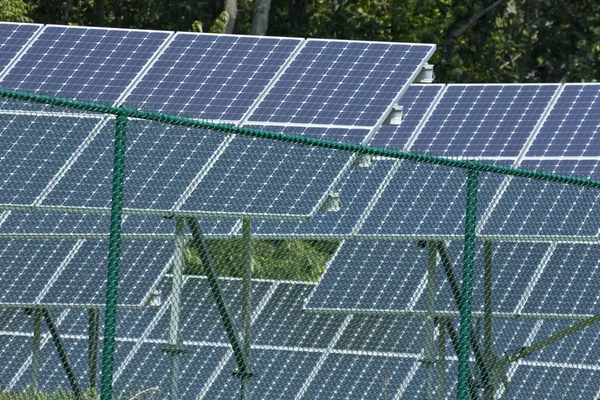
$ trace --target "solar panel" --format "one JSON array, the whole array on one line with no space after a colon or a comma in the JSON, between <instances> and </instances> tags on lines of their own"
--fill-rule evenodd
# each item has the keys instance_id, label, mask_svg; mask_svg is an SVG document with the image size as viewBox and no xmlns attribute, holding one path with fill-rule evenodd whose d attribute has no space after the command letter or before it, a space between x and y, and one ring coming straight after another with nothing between
<instances>
[{"instance_id":1,"label":"solar panel","mask_svg":"<svg viewBox=\"0 0 600 400\"><path fill-rule=\"evenodd\" d=\"M406 235L421 234L464 234L464 207L466 196L466 175L464 171L443 166L434 166L401 161L397 170L372 208L358 232L365 235L383 235L402 234ZM502 182L503 176L487 174L480 178L478 197L478 214L483 215L488 205L494 197L496 191ZM497 163L506 165L507 161L497 161Z\"/></svg>"},{"instance_id":2,"label":"solar panel","mask_svg":"<svg viewBox=\"0 0 600 400\"><path fill-rule=\"evenodd\" d=\"M254 223L253 233L259 235L267 235L292 237L297 238L302 235L317 237L321 235L350 235L359 219L385 178L387 173L394 166L394 161L388 160L374 160L372 165L366 168L355 166L351 167L349 172L344 175L341 182L334 191L338 193L341 201L341 209L336 212L321 212L317 214L309 221L300 223L268 221Z\"/></svg>"},{"instance_id":3,"label":"solar panel","mask_svg":"<svg viewBox=\"0 0 600 400\"><path fill-rule=\"evenodd\" d=\"M6 289L0 299L0 305L5 306L23 307L27 306L104 307L106 292L106 277L108 240L51 241L25 240L1 242L0 263L4 266L0 278L0 285ZM118 301L121 306L138 307L144 306L150 299L151 290L155 287L169 266L173 251L171 241L125 241L122 246L122 265L120 277L121 290Z\"/></svg>"},{"instance_id":4,"label":"solar panel","mask_svg":"<svg viewBox=\"0 0 600 400\"><path fill-rule=\"evenodd\" d=\"M445 89L445 85L435 84L413 84L407 90L405 94L404 93L397 103L402 107L403 118L400 125L395 125L385 124L380 127L369 144L374 147L400 149L405 149L409 143L411 138L423 121L428 111L433 107L436 100Z\"/></svg>"},{"instance_id":5,"label":"solar panel","mask_svg":"<svg viewBox=\"0 0 600 400\"><path fill-rule=\"evenodd\" d=\"M290 57L302 41L302 39L198 34L181 32L176 34L173 40L145 75L127 99L127 105L171 114L208 119L240 120Z\"/></svg>"},{"instance_id":6,"label":"solar panel","mask_svg":"<svg viewBox=\"0 0 600 400\"><path fill-rule=\"evenodd\" d=\"M3 70L22 49L31 38L34 37L35 33L40 29L41 25L33 24L24 24L0 22L0 77Z\"/></svg>"},{"instance_id":7,"label":"solar panel","mask_svg":"<svg viewBox=\"0 0 600 400\"><path fill-rule=\"evenodd\" d=\"M1 87L36 93L51 93L61 97L92 100L110 104L114 103L154 55L171 33L164 32L57 26L45 26L43 31L0 82Z\"/></svg>"},{"instance_id":8,"label":"solar panel","mask_svg":"<svg viewBox=\"0 0 600 400\"><path fill-rule=\"evenodd\" d=\"M309 39L251 116L249 121L260 122L373 126L381 119L382 115L415 78L435 49L435 45L415 45L391 43L376 43L349 41L331 41L316 39Z\"/></svg>"},{"instance_id":9,"label":"solar panel","mask_svg":"<svg viewBox=\"0 0 600 400\"><path fill-rule=\"evenodd\" d=\"M600 149L596 143L600 120L599 113L598 98L600 94L600 85L594 84L565 84L561 93L548 115L547 119L533 142L527 156L600 156Z\"/></svg>"},{"instance_id":10,"label":"solar panel","mask_svg":"<svg viewBox=\"0 0 600 400\"><path fill-rule=\"evenodd\" d=\"M235 212L304 215L309 215L317 211L315 209L350 157L348 153L332 150L237 136L220 156L202 180L181 206L181 210L197 210Z\"/></svg>"},{"instance_id":11,"label":"solar panel","mask_svg":"<svg viewBox=\"0 0 600 400\"><path fill-rule=\"evenodd\" d=\"M598 206L598 193L594 191L536 181L527 181L519 178L510 180L510 184L502 194L490 217L483 228L483 233L496 232L503 234L542 235L598 235L598 219L596 210ZM522 167L526 169L536 169L579 176L598 177L598 160L531 160L525 159L522 163ZM539 202L543 197L547 197L550 193L554 201Z\"/></svg>"},{"instance_id":12,"label":"solar panel","mask_svg":"<svg viewBox=\"0 0 600 400\"><path fill-rule=\"evenodd\" d=\"M426 122L413 145L413 151L425 152L438 155L481 157L515 157L519 155L531 133L543 116L555 93L559 90L559 85L500 85L479 84L475 85L449 85Z\"/></svg>"}]
</instances>

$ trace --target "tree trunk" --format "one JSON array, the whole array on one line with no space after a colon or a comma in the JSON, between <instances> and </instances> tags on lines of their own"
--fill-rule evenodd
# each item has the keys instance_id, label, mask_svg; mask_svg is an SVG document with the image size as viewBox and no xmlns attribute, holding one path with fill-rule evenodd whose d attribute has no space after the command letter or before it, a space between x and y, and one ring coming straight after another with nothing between
<instances>
[{"instance_id":1,"label":"tree trunk","mask_svg":"<svg viewBox=\"0 0 600 400\"><path fill-rule=\"evenodd\" d=\"M67 25L69 23L69 19L70 13L73 7L73 0L67 0L65 9L63 15L62 19L62 23L63 25Z\"/></svg>"},{"instance_id":2,"label":"tree trunk","mask_svg":"<svg viewBox=\"0 0 600 400\"><path fill-rule=\"evenodd\" d=\"M95 22L96 26L104 26L104 0L95 0L95 6L96 20Z\"/></svg>"},{"instance_id":3,"label":"tree trunk","mask_svg":"<svg viewBox=\"0 0 600 400\"><path fill-rule=\"evenodd\" d=\"M271 0L255 0L255 5L250 33L252 35L258 35L262 36L266 35L268 29L268 25L269 15L271 4Z\"/></svg>"},{"instance_id":4,"label":"tree trunk","mask_svg":"<svg viewBox=\"0 0 600 400\"><path fill-rule=\"evenodd\" d=\"M229 19L226 26L225 31L226 34L230 34L233 33L237 15L237 0L224 0L224 9L229 15Z\"/></svg>"}]
</instances>

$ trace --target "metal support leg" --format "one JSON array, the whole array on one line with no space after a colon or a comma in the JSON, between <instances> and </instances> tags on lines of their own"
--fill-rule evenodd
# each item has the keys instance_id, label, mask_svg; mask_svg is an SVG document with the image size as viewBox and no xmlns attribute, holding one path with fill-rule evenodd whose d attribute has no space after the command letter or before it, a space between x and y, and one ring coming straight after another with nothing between
<instances>
[{"instance_id":1,"label":"metal support leg","mask_svg":"<svg viewBox=\"0 0 600 400\"><path fill-rule=\"evenodd\" d=\"M60 337L58 330L53 321L50 312L46 309L42 309L42 314L50 333L60 359L72 388L74 396L77 398L81 398L81 392L72 366L68 358L66 349L65 348Z\"/></svg>"},{"instance_id":2,"label":"metal support leg","mask_svg":"<svg viewBox=\"0 0 600 400\"><path fill-rule=\"evenodd\" d=\"M242 307L242 345L248 368L248 372L251 372L251 340L250 336L251 326L251 288L252 266L252 252L251 229L251 220L245 218L242 222L242 240L243 250L246 256L244 262L242 280L242 296L243 300ZM248 399L249 383L250 376L242 376L241 397L242 400Z\"/></svg>"},{"instance_id":3,"label":"metal support leg","mask_svg":"<svg viewBox=\"0 0 600 400\"><path fill-rule=\"evenodd\" d=\"M179 376L180 356L183 352L183 348L180 337L181 294L183 283L184 255L185 239L185 220L181 217L177 217L175 221L176 225L175 252L172 271L171 315L169 329L169 346L164 351L170 355L171 359L170 382L170 387L169 398L172 400L178 400L179 396Z\"/></svg>"},{"instance_id":4,"label":"metal support leg","mask_svg":"<svg viewBox=\"0 0 600 400\"><path fill-rule=\"evenodd\" d=\"M95 391L97 382L98 358L99 328L99 315L100 313L98 309L89 309L88 312L88 390Z\"/></svg>"},{"instance_id":5,"label":"metal support leg","mask_svg":"<svg viewBox=\"0 0 600 400\"><path fill-rule=\"evenodd\" d=\"M31 389L34 393L39 391L39 370L40 364L41 342L41 332L42 314L42 310L38 308L33 310L33 347L32 352L31 375Z\"/></svg>"},{"instance_id":6,"label":"metal support leg","mask_svg":"<svg viewBox=\"0 0 600 400\"><path fill-rule=\"evenodd\" d=\"M445 318L441 318L438 322L438 329L439 333L438 338L438 396L437 396L439 400L446 400L446 325L447 323Z\"/></svg>"},{"instance_id":7,"label":"metal support leg","mask_svg":"<svg viewBox=\"0 0 600 400\"><path fill-rule=\"evenodd\" d=\"M484 400L494 400L494 387L492 374L493 356L492 315L492 241L484 241L484 247L484 316L483 321L484 329L484 351L485 363L487 367L486 372L487 376L484 377Z\"/></svg>"},{"instance_id":8,"label":"metal support leg","mask_svg":"<svg viewBox=\"0 0 600 400\"><path fill-rule=\"evenodd\" d=\"M436 275L437 257L436 242L430 242L428 254L427 295L427 311L428 313L426 322L425 359L427 380L426 387L426 400L434 400L435 392L435 369L436 355L434 335L435 335L435 306L436 284Z\"/></svg>"},{"instance_id":9,"label":"metal support leg","mask_svg":"<svg viewBox=\"0 0 600 400\"><path fill-rule=\"evenodd\" d=\"M459 362L458 385L457 395L459 400L466 400L469 396L469 390L468 385L470 374L470 369L469 362L471 350L470 338L472 330L472 315L471 317L472 306L471 302L472 298L473 276L475 252L475 237L477 213L477 193L478 179L479 171L472 169L467 172L467 195L465 219L465 235L463 257L462 291L460 307L460 347Z\"/></svg>"}]
</instances>

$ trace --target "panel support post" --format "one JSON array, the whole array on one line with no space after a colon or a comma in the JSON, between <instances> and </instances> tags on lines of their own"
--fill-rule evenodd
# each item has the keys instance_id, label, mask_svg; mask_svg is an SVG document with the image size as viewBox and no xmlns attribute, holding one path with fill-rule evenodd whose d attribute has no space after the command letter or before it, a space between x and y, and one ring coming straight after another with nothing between
<instances>
[{"instance_id":1,"label":"panel support post","mask_svg":"<svg viewBox=\"0 0 600 400\"><path fill-rule=\"evenodd\" d=\"M484 354L486 369L488 375L484 381L484 400L494 400L494 387L492 374L493 356L492 315L492 280L493 276L492 271L492 241L484 241L484 300L484 316L483 320L484 340Z\"/></svg>"},{"instance_id":2,"label":"panel support post","mask_svg":"<svg viewBox=\"0 0 600 400\"><path fill-rule=\"evenodd\" d=\"M243 253L245 254L242 274L242 296L243 300L242 307L242 346L247 364L248 372L251 373L251 339L250 335L251 331L251 289L252 267L252 256L251 223L251 219L242 219L242 239ZM248 399L249 384L250 376L247 374L242 376L241 391L241 399L244 400Z\"/></svg>"},{"instance_id":3,"label":"panel support post","mask_svg":"<svg viewBox=\"0 0 600 400\"><path fill-rule=\"evenodd\" d=\"M433 242L429 242L428 251L427 286L427 308L426 331L425 350L424 354L425 358L427 380L426 387L426 400L435 400L435 366L436 360L435 337L435 307L436 285L437 249L437 243Z\"/></svg>"},{"instance_id":4,"label":"panel support post","mask_svg":"<svg viewBox=\"0 0 600 400\"><path fill-rule=\"evenodd\" d=\"M439 329L438 343L438 396L437 396L439 400L446 400L446 328L447 322L445 318L440 318L438 321L438 331Z\"/></svg>"},{"instance_id":5,"label":"panel support post","mask_svg":"<svg viewBox=\"0 0 600 400\"><path fill-rule=\"evenodd\" d=\"M31 375L31 388L32 392L37 393L39 388L39 369L40 365L41 343L41 334L42 314L42 310L39 308L35 308L33 311L33 347L32 352Z\"/></svg>"},{"instance_id":6,"label":"panel support post","mask_svg":"<svg viewBox=\"0 0 600 400\"><path fill-rule=\"evenodd\" d=\"M126 142L126 131L127 119L125 115L121 114L116 117L116 130L115 137L112 194L109 245L109 259L107 279L107 289L102 360L101 400L112 400L115 344L118 290L121 248L121 228L123 204Z\"/></svg>"},{"instance_id":7,"label":"panel support post","mask_svg":"<svg viewBox=\"0 0 600 400\"><path fill-rule=\"evenodd\" d=\"M185 222L183 217L177 217L175 221L176 225L175 245L173 262L172 275L171 306L171 313L169 329L169 346L164 351L171 356L170 385L169 400L179 400L179 394L180 355L184 352L180 334L181 301L183 284L184 257L185 239Z\"/></svg>"},{"instance_id":8,"label":"panel support post","mask_svg":"<svg viewBox=\"0 0 600 400\"><path fill-rule=\"evenodd\" d=\"M474 169L469 169L467 173L467 182L466 205L464 246L463 257L462 292L460 305L460 345L458 378L457 397L460 400L467 400L469 396L469 381L470 371L469 362L471 350L470 339L472 329L472 299L473 277L475 250L475 240L477 209L478 171Z\"/></svg>"},{"instance_id":9,"label":"panel support post","mask_svg":"<svg viewBox=\"0 0 600 400\"><path fill-rule=\"evenodd\" d=\"M100 313L98 309L89 309L88 312L88 390L95 391L97 382L98 347L99 339L99 315Z\"/></svg>"}]
</instances>

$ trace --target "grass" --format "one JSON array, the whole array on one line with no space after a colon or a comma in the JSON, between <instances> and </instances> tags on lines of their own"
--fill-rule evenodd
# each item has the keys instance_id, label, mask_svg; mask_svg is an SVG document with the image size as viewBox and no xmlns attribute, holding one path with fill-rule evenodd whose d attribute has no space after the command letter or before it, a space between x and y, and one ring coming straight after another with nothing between
<instances>
[{"instance_id":1,"label":"grass","mask_svg":"<svg viewBox=\"0 0 600 400\"><path fill-rule=\"evenodd\" d=\"M76 398L71 391L64 389L60 389L52 393L22 392L8 392L0 391L0 400L98 400L99 397L95 390L90 390L83 394L80 398ZM148 388L135 393L133 393L128 396L122 396L114 399L117 400L153 400L159 398L159 388Z\"/></svg>"},{"instance_id":2,"label":"grass","mask_svg":"<svg viewBox=\"0 0 600 400\"><path fill-rule=\"evenodd\" d=\"M326 264L332 256L339 245L339 241L315 240L253 240L253 278L314 282L319 280L325 268ZM207 240L212 259L219 276L241 277L244 258L241 239ZM204 275L202 264L194 247L188 245L185 250L186 260L185 274L193 275Z\"/></svg>"}]
</instances>

